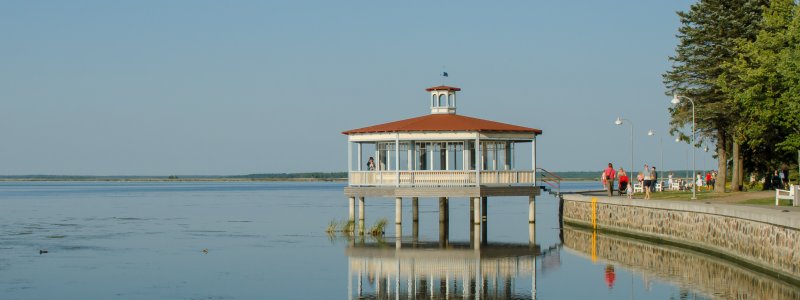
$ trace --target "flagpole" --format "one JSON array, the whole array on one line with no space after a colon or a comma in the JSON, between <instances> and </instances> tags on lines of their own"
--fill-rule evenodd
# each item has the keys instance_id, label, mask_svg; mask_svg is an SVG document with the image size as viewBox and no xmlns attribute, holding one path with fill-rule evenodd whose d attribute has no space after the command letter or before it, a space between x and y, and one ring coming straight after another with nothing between
<instances>
[{"instance_id":1,"label":"flagpole","mask_svg":"<svg viewBox=\"0 0 800 300\"><path fill-rule=\"evenodd\" d=\"M448 76L448 72L447 74L446 68L444 65L442 68L442 73L440 75L442 79L442 84L440 85L444 86L445 84L445 78L449 77Z\"/></svg>"}]
</instances>

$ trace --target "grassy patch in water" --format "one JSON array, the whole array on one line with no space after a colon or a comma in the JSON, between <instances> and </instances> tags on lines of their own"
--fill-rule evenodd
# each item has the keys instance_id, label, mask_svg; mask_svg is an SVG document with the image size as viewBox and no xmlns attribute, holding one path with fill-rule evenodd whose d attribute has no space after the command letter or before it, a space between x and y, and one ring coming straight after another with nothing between
<instances>
[{"instance_id":1,"label":"grassy patch in water","mask_svg":"<svg viewBox=\"0 0 800 300\"><path fill-rule=\"evenodd\" d=\"M351 234L354 231L355 225L353 221L346 219L339 221L335 219L329 221L326 232L330 234L339 232Z\"/></svg>"},{"instance_id":2,"label":"grassy patch in water","mask_svg":"<svg viewBox=\"0 0 800 300\"><path fill-rule=\"evenodd\" d=\"M377 220L375 224L372 225L368 231L370 235L375 236L383 236L385 233L385 227L388 222L386 218L382 218Z\"/></svg>"}]
</instances>

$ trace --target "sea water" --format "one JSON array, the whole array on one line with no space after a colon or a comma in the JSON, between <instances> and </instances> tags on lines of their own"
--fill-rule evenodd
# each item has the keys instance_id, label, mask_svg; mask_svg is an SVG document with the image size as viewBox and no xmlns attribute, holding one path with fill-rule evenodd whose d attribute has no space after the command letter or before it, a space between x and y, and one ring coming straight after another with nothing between
<instances>
[{"instance_id":1,"label":"sea water","mask_svg":"<svg viewBox=\"0 0 800 300\"><path fill-rule=\"evenodd\" d=\"M347 219L349 201L343 194L344 183L312 182L4 182L0 184L0 299L336 299L359 298L426 298L439 294L452 299L480 296L484 299L697 299L735 298L757 292L734 286L711 286L671 271L652 269L652 262L618 261L576 246L574 250L564 243L564 234L558 221L558 198L545 193L536 198L536 244L539 250L549 250L547 255L533 256L535 251L507 259L533 262L536 272L511 270L511 275L500 278L485 275L472 279L457 274L427 277L414 275L401 267L399 275L381 282L364 269L353 270L359 257L347 254L350 248L377 247L395 254L394 211L394 198L366 198L366 225L384 217L389 221L384 238L353 239L344 234L326 234L328 223ZM488 198L487 243L499 245L528 245L527 197ZM448 243L469 246L470 234L468 199L452 198L450 202ZM413 240L439 242L439 199L419 199L419 235ZM778 289L774 295L789 297L800 294L796 287L721 261L737 272L766 282L764 289ZM404 200L402 240L407 246L412 230L410 198ZM563 191L598 189L597 182L564 182ZM674 248L671 253L687 253L693 261L713 261L714 257ZM566 232L570 241L579 243L593 235L580 230ZM661 251L661 246L636 240L634 250ZM716 270L707 270L713 276L731 276L728 268L715 275Z\"/></svg>"}]
</instances>

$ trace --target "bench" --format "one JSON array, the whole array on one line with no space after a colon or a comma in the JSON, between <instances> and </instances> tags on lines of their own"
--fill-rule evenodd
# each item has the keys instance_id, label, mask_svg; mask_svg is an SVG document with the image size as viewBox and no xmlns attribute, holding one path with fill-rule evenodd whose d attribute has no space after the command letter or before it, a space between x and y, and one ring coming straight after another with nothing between
<instances>
[{"instance_id":1,"label":"bench","mask_svg":"<svg viewBox=\"0 0 800 300\"><path fill-rule=\"evenodd\" d=\"M678 179L677 180L673 180L673 181L669 186L669 190L674 191L681 191L682 181Z\"/></svg>"},{"instance_id":2,"label":"bench","mask_svg":"<svg viewBox=\"0 0 800 300\"><path fill-rule=\"evenodd\" d=\"M640 183L637 183L633 185L633 189L634 193L642 193L644 192L643 187L644 186Z\"/></svg>"},{"instance_id":3,"label":"bench","mask_svg":"<svg viewBox=\"0 0 800 300\"><path fill-rule=\"evenodd\" d=\"M791 185L789 190L785 190L777 189L774 191L776 192L775 197L775 205L778 206L779 204L779 200L790 200L793 206L800 206L800 200L798 200L800 193L800 186Z\"/></svg>"}]
</instances>

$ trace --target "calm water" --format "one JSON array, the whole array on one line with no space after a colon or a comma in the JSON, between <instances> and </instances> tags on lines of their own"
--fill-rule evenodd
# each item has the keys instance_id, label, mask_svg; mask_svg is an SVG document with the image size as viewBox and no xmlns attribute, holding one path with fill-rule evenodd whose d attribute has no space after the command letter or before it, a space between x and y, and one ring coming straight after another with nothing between
<instances>
[{"instance_id":1,"label":"calm water","mask_svg":"<svg viewBox=\"0 0 800 300\"><path fill-rule=\"evenodd\" d=\"M405 202L402 249L395 250L394 226L388 226L385 239L352 240L341 236L330 237L324 232L329 220L347 217L347 202L340 183L46 183L0 183L0 299L346 299L349 294L370 298L448 297L452 298L473 297L478 290L483 299L507 298L536 299L798 299L800 289L706 255L619 237L599 235L572 228L558 229L556 198L546 195L537 198L536 243L544 253L536 258L528 245L527 198L489 198L489 246L477 256L469 247L469 205L465 198L450 200L450 250L438 250L438 200L420 198L420 227L417 248L411 248L410 200ZM367 224L386 217L392 224L394 213L394 199L367 199ZM565 183L566 190L597 189L596 183Z\"/></svg>"}]
</instances>

